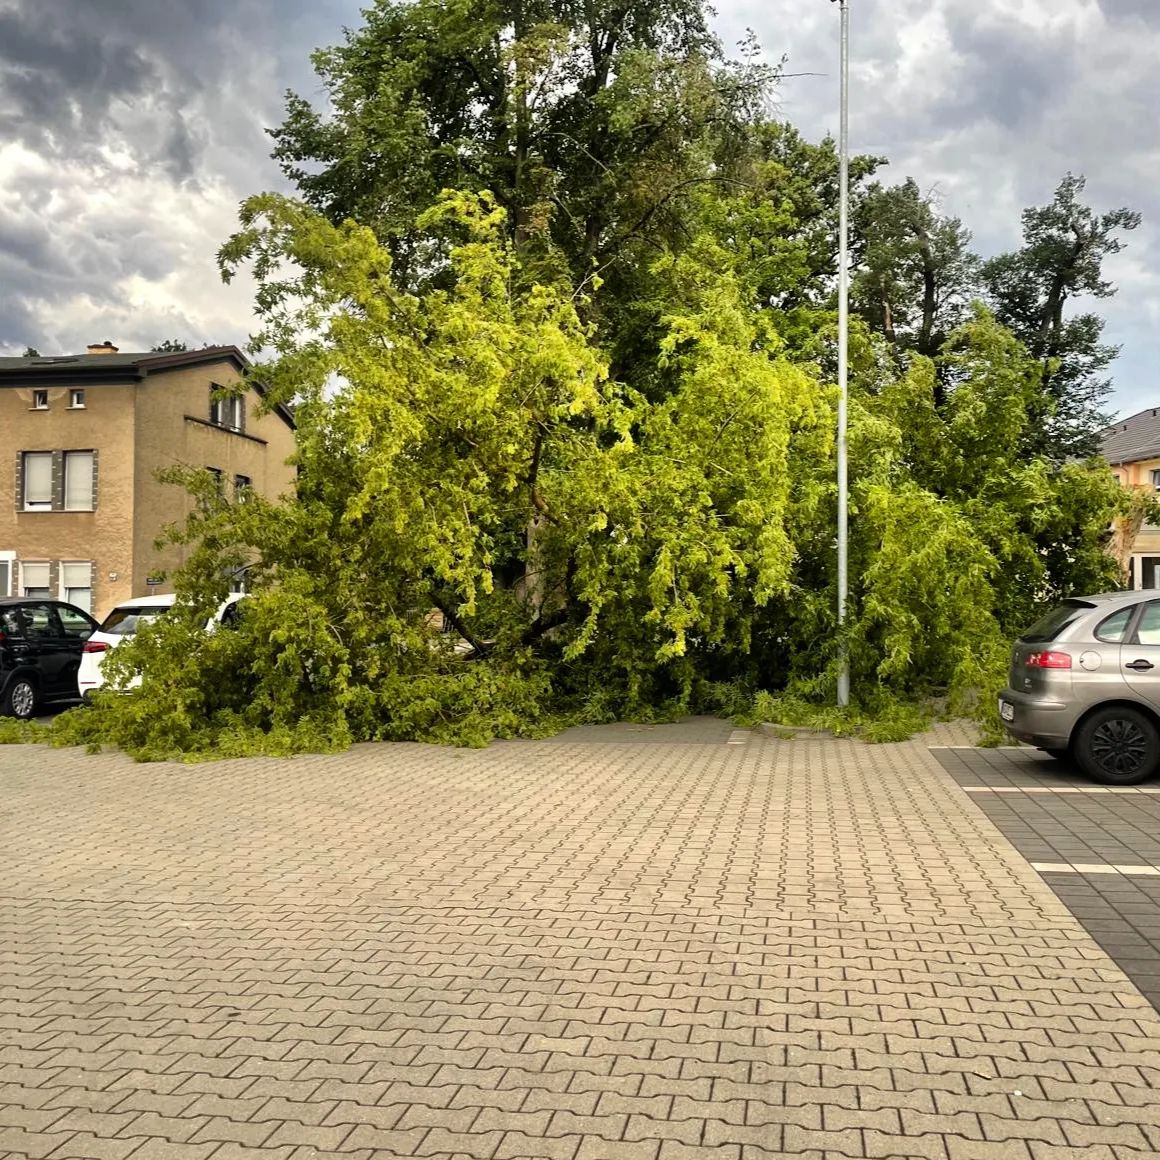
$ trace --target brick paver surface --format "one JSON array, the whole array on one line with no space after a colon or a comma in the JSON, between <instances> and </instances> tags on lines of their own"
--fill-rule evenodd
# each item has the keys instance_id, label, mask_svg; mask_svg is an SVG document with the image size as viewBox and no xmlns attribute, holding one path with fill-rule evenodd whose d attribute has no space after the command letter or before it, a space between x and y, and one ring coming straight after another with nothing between
<instances>
[{"instance_id":1,"label":"brick paver surface","mask_svg":"<svg viewBox=\"0 0 1160 1160\"><path fill-rule=\"evenodd\" d=\"M1160 1152L1160 1018L920 744L868 747L851 742L767 739L696 721L669 734L609 730L471 752L366 745L342 756L178 767L23 748L0 750L0 1154L103 1160L298 1160L325 1155L605 1158L930 1157L936 1160L1099 1160Z\"/></svg>"}]
</instances>

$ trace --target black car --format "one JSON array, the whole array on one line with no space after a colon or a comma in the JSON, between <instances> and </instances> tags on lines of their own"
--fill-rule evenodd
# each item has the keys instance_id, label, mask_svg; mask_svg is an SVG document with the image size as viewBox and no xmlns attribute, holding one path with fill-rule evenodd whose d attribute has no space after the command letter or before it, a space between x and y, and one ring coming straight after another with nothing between
<instances>
[{"instance_id":1,"label":"black car","mask_svg":"<svg viewBox=\"0 0 1160 1160\"><path fill-rule=\"evenodd\" d=\"M0 714L30 719L40 704L57 701L74 700L78 697L77 674L85 641L97 627L97 622L81 609L64 602L38 598L0 598Z\"/></svg>"}]
</instances>

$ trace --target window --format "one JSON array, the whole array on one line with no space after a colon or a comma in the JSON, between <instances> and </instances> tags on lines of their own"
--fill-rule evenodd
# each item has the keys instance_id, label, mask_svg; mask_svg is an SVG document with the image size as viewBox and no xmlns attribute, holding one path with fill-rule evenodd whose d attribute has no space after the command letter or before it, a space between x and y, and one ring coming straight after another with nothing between
<instances>
[{"instance_id":1,"label":"window","mask_svg":"<svg viewBox=\"0 0 1160 1160\"><path fill-rule=\"evenodd\" d=\"M240 500L244 499L247 492L252 488L252 482L251 478L245 475L237 474L234 478L234 483L235 497Z\"/></svg>"},{"instance_id":2,"label":"window","mask_svg":"<svg viewBox=\"0 0 1160 1160\"><path fill-rule=\"evenodd\" d=\"M1095 635L1098 640L1108 643L1122 643L1129 622L1134 611L1133 606L1121 610L1106 618L1097 628Z\"/></svg>"},{"instance_id":3,"label":"window","mask_svg":"<svg viewBox=\"0 0 1160 1160\"><path fill-rule=\"evenodd\" d=\"M223 493L223 474L221 469L207 466L206 469L213 478L215 489L219 495Z\"/></svg>"},{"instance_id":4,"label":"window","mask_svg":"<svg viewBox=\"0 0 1160 1160\"><path fill-rule=\"evenodd\" d=\"M1057 640L1062 633L1081 616L1095 606L1080 600L1072 600L1063 603L1043 617L1019 638L1026 643L1045 643Z\"/></svg>"},{"instance_id":5,"label":"window","mask_svg":"<svg viewBox=\"0 0 1160 1160\"><path fill-rule=\"evenodd\" d=\"M62 599L87 612L92 612L92 563L87 562L62 562L60 583ZM62 619L64 614L62 609Z\"/></svg>"},{"instance_id":6,"label":"window","mask_svg":"<svg viewBox=\"0 0 1160 1160\"><path fill-rule=\"evenodd\" d=\"M23 610L24 616L24 634L26 638L57 639L62 635L62 629L57 615L54 606L47 604L26 605Z\"/></svg>"},{"instance_id":7,"label":"window","mask_svg":"<svg viewBox=\"0 0 1160 1160\"><path fill-rule=\"evenodd\" d=\"M1160 645L1160 602L1151 601L1144 607L1135 633L1136 643L1143 645Z\"/></svg>"},{"instance_id":8,"label":"window","mask_svg":"<svg viewBox=\"0 0 1160 1160\"><path fill-rule=\"evenodd\" d=\"M224 400L224 425L238 432L243 431L245 426L245 402L243 396L235 395Z\"/></svg>"},{"instance_id":9,"label":"window","mask_svg":"<svg viewBox=\"0 0 1160 1160\"><path fill-rule=\"evenodd\" d=\"M121 606L109 613L99 630L104 634L119 636L130 636L136 633L138 627L149 623L157 617L167 612L168 608L157 606L139 607Z\"/></svg>"},{"instance_id":10,"label":"window","mask_svg":"<svg viewBox=\"0 0 1160 1160\"><path fill-rule=\"evenodd\" d=\"M219 384L210 384L209 420L211 424L239 432L243 432L245 428L245 396L236 394L221 394L225 389Z\"/></svg>"},{"instance_id":11,"label":"window","mask_svg":"<svg viewBox=\"0 0 1160 1160\"><path fill-rule=\"evenodd\" d=\"M82 615L74 609L58 605L56 610L60 621L64 636L76 639L86 639L93 632L93 626L87 617ZM71 602L82 608L86 607L78 601ZM87 569L90 565L84 565Z\"/></svg>"},{"instance_id":12,"label":"window","mask_svg":"<svg viewBox=\"0 0 1160 1160\"><path fill-rule=\"evenodd\" d=\"M51 596L50 564L46 562L23 562L20 567L21 577L20 589L22 597L29 598L47 598Z\"/></svg>"},{"instance_id":13,"label":"window","mask_svg":"<svg viewBox=\"0 0 1160 1160\"><path fill-rule=\"evenodd\" d=\"M32 393L33 400L32 409L41 410L45 410L49 408L48 393L47 389L35 389Z\"/></svg>"},{"instance_id":14,"label":"window","mask_svg":"<svg viewBox=\"0 0 1160 1160\"><path fill-rule=\"evenodd\" d=\"M64 453L64 509L68 511L93 511L94 456L92 451L70 451Z\"/></svg>"},{"instance_id":15,"label":"window","mask_svg":"<svg viewBox=\"0 0 1160 1160\"><path fill-rule=\"evenodd\" d=\"M85 389L72 389L70 392L70 409L84 409L86 405L85 400Z\"/></svg>"},{"instance_id":16,"label":"window","mask_svg":"<svg viewBox=\"0 0 1160 1160\"><path fill-rule=\"evenodd\" d=\"M52 452L24 452L23 457L23 475L24 507L25 511L52 510L53 491L52 486Z\"/></svg>"}]
</instances>

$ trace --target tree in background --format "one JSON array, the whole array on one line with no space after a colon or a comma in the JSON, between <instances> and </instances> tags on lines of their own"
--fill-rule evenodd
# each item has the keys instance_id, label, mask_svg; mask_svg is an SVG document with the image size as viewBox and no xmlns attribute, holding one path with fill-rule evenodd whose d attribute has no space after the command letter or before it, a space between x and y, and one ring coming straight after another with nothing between
<instances>
[{"instance_id":1,"label":"tree in background","mask_svg":"<svg viewBox=\"0 0 1160 1160\"><path fill-rule=\"evenodd\" d=\"M1070 174L1062 180L1050 205L1029 208L1023 212L1023 246L1017 251L995 257L984 264L981 278L1000 322L1009 327L1041 365L1040 431L1034 446L1057 458L1095 454L1098 435L1111 419L1104 409L1113 386L1104 374L1120 350L1101 341L1105 322L1091 311L1067 317L1067 303L1083 296L1104 300L1116 292L1104 273L1105 260L1123 249L1122 233L1137 229L1141 215L1124 207L1100 215L1080 201L1085 179Z\"/></svg>"},{"instance_id":2,"label":"tree in background","mask_svg":"<svg viewBox=\"0 0 1160 1160\"><path fill-rule=\"evenodd\" d=\"M332 107L324 116L293 96L275 150L303 200L268 193L249 199L220 259L227 278L246 266L256 279L265 404L296 403L299 486L287 503L224 504L196 470L184 478L200 500L180 538L191 549L177 582L190 607L118 650L113 666L143 666L143 687L66 726L146 755L305 748L363 738L483 741L568 720L600 720L831 701L835 675L834 431L837 157L831 140L812 145L763 106L776 75L752 53L726 61L698 1L479 4L379 1L341 47L315 55ZM891 188L874 181L881 158L853 162L857 261L851 373L852 612L846 633L858 705L884 718L931 695L990 706L1009 638L1061 594L1113 584L1116 565L1105 550L1113 519L1128 501L1105 465L1063 462L1060 443L1040 438L1059 367L975 298L981 278L962 223L945 217L912 181ZM255 586L239 632L200 639L196 624L241 562ZM455 632L436 633L433 609Z\"/></svg>"},{"instance_id":3,"label":"tree in background","mask_svg":"<svg viewBox=\"0 0 1160 1160\"><path fill-rule=\"evenodd\" d=\"M304 97L288 94L286 120L274 132L275 156L306 202L337 224L348 217L372 228L391 252L399 284L410 288L441 270L447 251L415 228L416 216L437 201L443 188L492 192L505 212L505 226L525 269L543 277L557 267L579 284L640 254L656 254L686 227L691 197L706 183L729 180L736 154L745 152L777 73L750 51L738 61L726 61L701 0L491 0L483 5L466 0L376 0L361 28L348 32L344 43L313 56L330 108L321 114Z\"/></svg>"},{"instance_id":4,"label":"tree in background","mask_svg":"<svg viewBox=\"0 0 1160 1160\"><path fill-rule=\"evenodd\" d=\"M855 212L856 270L852 291L854 309L894 348L934 358L941 353L946 337L969 317L969 308L978 286L978 259L970 252L970 235L959 220L940 214L931 197L923 195L915 181L908 178L903 184L887 188L876 182L859 201Z\"/></svg>"},{"instance_id":5,"label":"tree in background","mask_svg":"<svg viewBox=\"0 0 1160 1160\"><path fill-rule=\"evenodd\" d=\"M151 351L157 353L178 353L185 352L189 349L187 344L181 340L171 339L166 339L151 348Z\"/></svg>"},{"instance_id":6,"label":"tree in background","mask_svg":"<svg viewBox=\"0 0 1160 1160\"><path fill-rule=\"evenodd\" d=\"M29 358L37 358L41 357L40 351L31 346L27 346L24 351L22 357Z\"/></svg>"}]
</instances>

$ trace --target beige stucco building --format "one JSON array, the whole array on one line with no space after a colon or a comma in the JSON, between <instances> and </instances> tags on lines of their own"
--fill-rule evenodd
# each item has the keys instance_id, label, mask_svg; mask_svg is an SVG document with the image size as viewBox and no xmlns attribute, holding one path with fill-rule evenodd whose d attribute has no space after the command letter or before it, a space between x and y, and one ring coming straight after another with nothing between
<instances>
[{"instance_id":1,"label":"beige stucco building","mask_svg":"<svg viewBox=\"0 0 1160 1160\"><path fill-rule=\"evenodd\" d=\"M157 471L180 464L201 467L216 473L223 494L232 499L248 486L272 499L291 491L296 471L288 462L295 447L292 415L283 407L260 415L258 387L230 396L227 392L241 383L248 364L237 347L217 347L178 353L124 353L108 343L90 346L84 356L0 358L0 442L9 466L0 469L0 595L31 595L67 599L101 617L118 600L173 589L166 576L182 559L182 548L157 549L154 543L166 525L184 522L193 501L182 488L157 482Z\"/></svg>"},{"instance_id":2,"label":"beige stucco building","mask_svg":"<svg viewBox=\"0 0 1160 1160\"><path fill-rule=\"evenodd\" d=\"M1160 408L1150 408L1116 422L1104 432L1100 449L1123 486L1146 487L1160 493ZM1132 587L1138 589L1160 588L1160 527L1145 524L1135 537L1129 559L1129 580Z\"/></svg>"}]
</instances>

